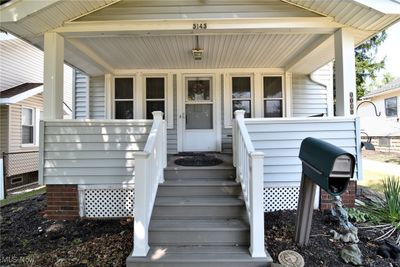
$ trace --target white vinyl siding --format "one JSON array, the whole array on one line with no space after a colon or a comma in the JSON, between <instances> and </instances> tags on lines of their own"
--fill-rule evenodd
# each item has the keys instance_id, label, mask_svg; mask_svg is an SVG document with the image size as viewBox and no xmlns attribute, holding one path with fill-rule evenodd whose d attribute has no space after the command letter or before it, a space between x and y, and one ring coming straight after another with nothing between
<instances>
[{"instance_id":1,"label":"white vinyl siding","mask_svg":"<svg viewBox=\"0 0 400 267\"><path fill-rule=\"evenodd\" d=\"M323 114L326 116L328 112L328 91L326 87L311 80L308 75L297 74L293 74L292 83L292 93L293 117L307 117L319 114Z\"/></svg>"},{"instance_id":2,"label":"white vinyl siding","mask_svg":"<svg viewBox=\"0 0 400 267\"><path fill-rule=\"evenodd\" d=\"M105 112L105 85L104 76L98 76L94 77L90 77L89 80L89 112L90 116L88 116L92 119L104 119L106 115Z\"/></svg>"},{"instance_id":3,"label":"white vinyl siding","mask_svg":"<svg viewBox=\"0 0 400 267\"><path fill-rule=\"evenodd\" d=\"M342 148L355 156L360 152L359 142L357 132L357 120L354 118L316 118L286 119L244 120L255 149L255 150L263 152L265 156L264 161L264 182L267 186L272 184L281 183L299 183L301 178L301 173L302 169L301 162L298 157L301 143L304 138L309 137L319 138ZM360 178L357 165L354 176L354 179Z\"/></svg>"},{"instance_id":4,"label":"white vinyl siding","mask_svg":"<svg viewBox=\"0 0 400 267\"><path fill-rule=\"evenodd\" d=\"M43 157L42 161L44 168L42 173L44 184L110 184L133 183L135 175L135 160L134 153L143 150L153 121L127 122L91 120L93 121L73 121L65 122L59 121L48 121L44 123Z\"/></svg>"},{"instance_id":5,"label":"white vinyl siding","mask_svg":"<svg viewBox=\"0 0 400 267\"><path fill-rule=\"evenodd\" d=\"M40 116L40 112L43 108L43 98L41 93L36 95L28 98L15 104L9 105L9 114L10 118L9 127L9 152L17 152L37 150L37 144L38 146L37 138L34 138L34 146L30 145L26 146L22 144L22 108L24 107L33 109L34 113L38 113L38 117L35 119L34 115L34 124L38 124L37 120ZM34 135L37 137L36 131L34 131Z\"/></svg>"},{"instance_id":6,"label":"white vinyl siding","mask_svg":"<svg viewBox=\"0 0 400 267\"><path fill-rule=\"evenodd\" d=\"M25 83L43 83L43 52L37 48L17 38L10 38L9 40L0 40L0 92ZM68 107L72 108L72 85L73 81L72 68L64 64L64 95L63 100Z\"/></svg>"},{"instance_id":7,"label":"white vinyl siding","mask_svg":"<svg viewBox=\"0 0 400 267\"><path fill-rule=\"evenodd\" d=\"M0 105L0 153L7 152L8 152L8 142L9 124L9 106L5 105Z\"/></svg>"},{"instance_id":8,"label":"white vinyl siding","mask_svg":"<svg viewBox=\"0 0 400 267\"><path fill-rule=\"evenodd\" d=\"M89 77L82 72L76 70L74 76L74 91L75 89L74 96L74 115L76 119L83 119L88 118L88 101Z\"/></svg>"},{"instance_id":9,"label":"white vinyl siding","mask_svg":"<svg viewBox=\"0 0 400 267\"><path fill-rule=\"evenodd\" d=\"M278 0L254 1L248 1L243 5L243 1L233 0L228 1L224 0L214 1L207 6L201 1L164 1L160 0L156 1L148 1L137 0L133 1L122 1L103 9L78 19L77 21L132 20L159 19L181 19L184 13L186 19L195 19L206 18L213 19L217 18L248 17L252 18L267 17L319 17L317 14L282 2Z\"/></svg>"}]
</instances>

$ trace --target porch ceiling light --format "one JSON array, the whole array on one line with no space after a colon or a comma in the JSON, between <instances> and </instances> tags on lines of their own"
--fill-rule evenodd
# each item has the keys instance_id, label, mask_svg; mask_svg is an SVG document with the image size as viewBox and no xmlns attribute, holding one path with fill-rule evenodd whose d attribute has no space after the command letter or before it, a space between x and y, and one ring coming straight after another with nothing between
<instances>
[{"instance_id":1,"label":"porch ceiling light","mask_svg":"<svg viewBox=\"0 0 400 267\"><path fill-rule=\"evenodd\" d=\"M199 36L196 35L196 48L192 49L192 55L195 61L196 60L202 60L204 50L199 48Z\"/></svg>"},{"instance_id":2,"label":"porch ceiling light","mask_svg":"<svg viewBox=\"0 0 400 267\"><path fill-rule=\"evenodd\" d=\"M195 48L196 49L192 49L192 53L194 60L202 60L204 50L203 49Z\"/></svg>"}]
</instances>

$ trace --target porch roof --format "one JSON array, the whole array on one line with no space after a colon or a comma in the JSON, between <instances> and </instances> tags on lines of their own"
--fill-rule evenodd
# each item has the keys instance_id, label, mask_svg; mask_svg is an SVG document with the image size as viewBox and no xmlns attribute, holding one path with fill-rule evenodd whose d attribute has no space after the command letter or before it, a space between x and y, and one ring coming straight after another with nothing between
<instances>
[{"instance_id":1,"label":"porch roof","mask_svg":"<svg viewBox=\"0 0 400 267\"><path fill-rule=\"evenodd\" d=\"M310 73L334 58L333 39L332 35L337 29L346 27L352 29L356 45L399 20L400 16L400 4L389 0L382 0L379 5L368 0L359 0L345 1L341 0L323 1L279 0L253 0L245 3L237 0L217 0L204 2L196 0L181 1L105 0L81 1L53 0L43 1L32 8L32 1L22 0L5 3L0 10L1 29L12 33L43 49L43 36L45 32L54 31L65 37L65 61L91 75L114 73L121 69L238 68L258 67L281 68L295 72ZM200 36L199 46L205 50L203 60L195 62L191 56L191 50L197 46L194 35ZM208 23L208 31L192 30L192 23Z\"/></svg>"}]
</instances>

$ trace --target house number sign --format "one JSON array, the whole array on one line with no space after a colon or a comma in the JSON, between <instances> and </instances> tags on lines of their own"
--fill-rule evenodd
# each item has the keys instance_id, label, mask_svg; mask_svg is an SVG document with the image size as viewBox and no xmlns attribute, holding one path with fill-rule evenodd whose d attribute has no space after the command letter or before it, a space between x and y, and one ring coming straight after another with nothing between
<instances>
[{"instance_id":1,"label":"house number sign","mask_svg":"<svg viewBox=\"0 0 400 267\"><path fill-rule=\"evenodd\" d=\"M207 28L207 23L193 23L192 29L195 30L206 30Z\"/></svg>"}]
</instances>

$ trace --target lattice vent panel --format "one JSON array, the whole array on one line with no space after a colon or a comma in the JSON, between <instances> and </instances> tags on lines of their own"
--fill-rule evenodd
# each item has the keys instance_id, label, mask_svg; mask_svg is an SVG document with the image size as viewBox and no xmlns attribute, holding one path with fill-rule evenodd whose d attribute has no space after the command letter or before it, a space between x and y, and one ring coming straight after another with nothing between
<instances>
[{"instance_id":1,"label":"lattice vent panel","mask_svg":"<svg viewBox=\"0 0 400 267\"><path fill-rule=\"evenodd\" d=\"M299 193L299 186L293 186L291 187L265 187L263 193L263 203L264 211L267 212L279 210L293 210L297 209L297 204Z\"/></svg>"},{"instance_id":2,"label":"lattice vent panel","mask_svg":"<svg viewBox=\"0 0 400 267\"><path fill-rule=\"evenodd\" d=\"M123 217L134 216L134 189L84 189L83 192L83 202L80 207L84 209L83 216L88 217Z\"/></svg>"}]
</instances>

